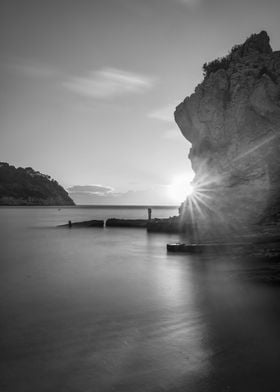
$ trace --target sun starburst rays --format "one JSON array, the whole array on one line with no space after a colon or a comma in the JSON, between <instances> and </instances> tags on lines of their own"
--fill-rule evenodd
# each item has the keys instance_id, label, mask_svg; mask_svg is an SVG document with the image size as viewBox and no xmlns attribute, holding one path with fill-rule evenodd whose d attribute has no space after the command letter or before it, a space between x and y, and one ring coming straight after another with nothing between
<instances>
[{"instance_id":1,"label":"sun starburst rays","mask_svg":"<svg viewBox=\"0 0 280 392\"><path fill-rule=\"evenodd\" d=\"M187 195L186 201L182 205L180 216L181 225L194 241L200 238L226 239L230 241L241 239L243 235L255 229L254 224L260 218L267 207L270 183L267 169L262 167L260 171L258 165L272 147L270 146L279 136L269 131L263 138L247 148L243 149L243 145L238 146L234 152L232 159L216 161L214 157L204 159L192 153L190 157L195 176L192 182L193 192Z\"/></svg>"}]
</instances>

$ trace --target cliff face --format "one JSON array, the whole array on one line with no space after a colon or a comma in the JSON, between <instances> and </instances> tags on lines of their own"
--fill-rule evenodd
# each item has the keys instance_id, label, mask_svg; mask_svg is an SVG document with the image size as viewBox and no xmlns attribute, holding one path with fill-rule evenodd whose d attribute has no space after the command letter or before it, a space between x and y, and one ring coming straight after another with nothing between
<instances>
[{"instance_id":1,"label":"cliff face","mask_svg":"<svg viewBox=\"0 0 280 392\"><path fill-rule=\"evenodd\" d=\"M193 144L189 155L195 175L193 183L196 192L186 201L182 219L195 222L197 233L201 238L227 236L248 231L253 225L265 221L269 223L280 221L280 56L280 52L273 52L269 43L269 37L265 31L248 38L244 44L234 47L228 56L204 65L204 79L191 96L186 98L175 110L175 119L185 138Z\"/></svg>"},{"instance_id":2,"label":"cliff face","mask_svg":"<svg viewBox=\"0 0 280 392\"><path fill-rule=\"evenodd\" d=\"M73 201L65 190L55 181L48 176L41 173L30 168L16 168L4 162L0 162L0 205L74 205Z\"/></svg>"}]
</instances>

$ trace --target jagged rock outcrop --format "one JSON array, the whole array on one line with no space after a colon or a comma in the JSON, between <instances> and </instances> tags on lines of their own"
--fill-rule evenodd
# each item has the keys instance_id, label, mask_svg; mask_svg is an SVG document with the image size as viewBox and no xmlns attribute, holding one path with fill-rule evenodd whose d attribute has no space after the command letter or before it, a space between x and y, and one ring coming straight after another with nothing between
<instances>
[{"instance_id":1,"label":"jagged rock outcrop","mask_svg":"<svg viewBox=\"0 0 280 392\"><path fill-rule=\"evenodd\" d=\"M254 225L262 222L273 223L280 221L280 58L280 51L272 51L267 33L263 31L248 38L243 45L235 46L227 57L203 65L205 79L196 88L194 94L187 98L176 108L175 119L182 133L192 144L189 156L195 174L194 183L195 193L187 199L182 217L183 222L193 222L197 238L204 239L211 237L230 237L250 231Z\"/></svg>"},{"instance_id":2,"label":"jagged rock outcrop","mask_svg":"<svg viewBox=\"0 0 280 392\"><path fill-rule=\"evenodd\" d=\"M33 170L31 167L27 168L15 168L14 166L10 166L8 163L0 162L0 205L45 205L49 206L54 205L74 205L73 201L65 190L54 180L49 176Z\"/></svg>"}]
</instances>

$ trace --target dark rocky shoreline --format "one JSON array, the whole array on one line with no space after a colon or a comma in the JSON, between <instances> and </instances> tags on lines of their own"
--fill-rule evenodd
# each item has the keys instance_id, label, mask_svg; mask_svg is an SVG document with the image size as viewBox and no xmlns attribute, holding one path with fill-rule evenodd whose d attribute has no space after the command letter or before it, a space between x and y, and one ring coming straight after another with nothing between
<instances>
[{"instance_id":1,"label":"dark rocky shoreline","mask_svg":"<svg viewBox=\"0 0 280 392\"><path fill-rule=\"evenodd\" d=\"M182 230L179 217L174 216L170 218L162 219L155 218L150 220L148 219L124 219L110 218L105 221L103 220L93 220L77 222L73 222L69 221L68 223L57 226L60 227L80 227L78 228L87 227L100 227L133 228L142 228L147 229L148 232L174 233L178 234L182 232Z\"/></svg>"},{"instance_id":2,"label":"dark rocky shoreline","mask_svg":"<svg viewBox=\"0 0 280 392\"><path fill-rule=\"evenodd\" d=\"M91 228L95 227L102 228L106 227L115 228L139 228L146 229L148 233L162 233L177 234L184 238L184 240L187 245L185 252L182 248L179 252L194 253L222 253L234 255L243 255L247 257L251 257L269 259L276 261L280 260L280 234L278 226L272 225L266 227L260 226L255 226L253 231L244 235L240 235L236 234L229 239L226 240L223 238L215 242L211 241L198 242L193 240L187 233L192 229L186 225L182 225L180 217L175 216L164 219L120 219L112 218L105 220L93 220L78 222L69 222L63 225L59 225L60 228ZM192 252L187 248L192 246Z\"/></svg>"}]
</instances>

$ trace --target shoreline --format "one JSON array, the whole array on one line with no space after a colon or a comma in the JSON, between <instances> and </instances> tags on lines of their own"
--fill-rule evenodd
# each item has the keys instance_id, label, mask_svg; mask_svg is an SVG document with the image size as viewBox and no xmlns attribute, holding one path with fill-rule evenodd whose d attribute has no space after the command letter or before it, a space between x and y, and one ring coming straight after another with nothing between
<instances>
[{"instance_id":1,"label":"shoreline","mask_svg":"<svg viewBox=\"0 0 280 392\"><path fill-rule=\"evenodd\" d=\"M177 205L107 205L101 204L103 205L0 205L0 208L46 208L75 209L79 209L77 208L86 209L96 208L99 209L145 209L149 208L156 209L177 209L180 207Z\"/></svg>"}]
</instances>

